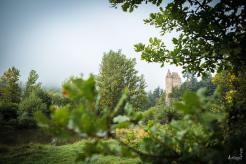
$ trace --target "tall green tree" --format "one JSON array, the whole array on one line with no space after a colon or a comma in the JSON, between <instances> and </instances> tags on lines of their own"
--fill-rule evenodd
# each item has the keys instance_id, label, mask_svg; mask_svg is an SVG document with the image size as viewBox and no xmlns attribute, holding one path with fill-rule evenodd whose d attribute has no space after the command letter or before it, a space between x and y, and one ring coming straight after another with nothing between
<instances>
[{"instance_id":1,"label":"tall green tree","mask_svg":"<svg viewBox=\"0 0 246 164\"><path fill-rule=\"evenodd\" d=\"M42 87L40 82L37 82L37 81L39 77L38 73L34 70L31 70L29 74L29 76L25 86L24 96L22 97L27 97L34 92L42 101L42 102L46 104L48 108L50 106L52 102L51 97L45 89L43 88Z\"/></svg>"},{"instance_id":2,"label":"tall green tree","mask_svg":"<svg viewBox=\"0 0 246 164\"><path fill-rule=\"evenodd\" d=\"M21 89L19 83L19 81L20 73L18 69L14 67L11 67L5 72L4 73L1 77L1 83L2 87L1 96L1 101L3 101L7 103L18 103L20 102L21 94Z\"/></svg>"},{"instance_id":3,"label":"tall green tree","mask_svg":"<svg viewBox=\"0 0 246 164\"><path fill-rule=\"evenodd\" d=\"M4 74L1 76L0 81L0 121L3 121L4 124L11 120L12 120L12 122L17 118L18 106L19 101L20 103L21 97L21 89L19 83L19 81L20 73L18 69L14 67L12 67L5 71Z\"/></svg>"},{"instance_id":4,"label":"tall green tree","mask_svg":"<svg viewBox=\"0 0 246 164\"><path fill-rule=\"evenodd\" d=\"M47 92L41 87L41 83L38 83L37 81L39 77L39 76L35 70L31 70L29 74L28 79L25 85L24 93L22 99L19 104L18 117L19 122L21 126L28 127L34 127L36 124L36 122L33 117L34 112L40 111L41 112L46 114L47 116L49 113L49 107L51 104L51 99Z\"/></svg>"},{"instance_id":5,"label":"tall green tree","mask_svg":"<svg viewBox=\"0 0 246 164\"><path fill-rule=\"evenodd\" d=\"M35 91L31 91L28 96L23 98L21 102L19 104L19 114L18 119L21 126L26 127L34 127L36 126L36 122L33 117L33 114L38 111L42 112L43 113L47 114L48 112L47 106L37 94Z\"/></svg>"},{"instance_id":6,"label":"tall green tree","mask_svg":"<svg viewBox=\"0 0 246 164\"><path fill-rule=\"evenodd\" d=\"M110 51L104 54L100 67L100 72L97 78L97 84L99 89L100 99L100 104L102 108L106 108L113 109L116 105L120 98L125 88L128 88L129 92L129 101L137 111L143 109L146 102L145 82L143 76L139 76L137 71L135 68L136 63L135 59L129 59L119 51L115 52L116 51Z\"/></svg>"},{"instance_id":7,"label":"tall green tree","mask_svg":"<svg viewBox=\"0 0 246 164\"><path fill-rule=\"evenodd\" d=\"M37 81L39 77L39 76L35 70L31 70L29 74L28 79L25 86L24 97L27 96L34 90L40 89L41 85L40 83L37 83Z\"/></svg>"}]
</instances>

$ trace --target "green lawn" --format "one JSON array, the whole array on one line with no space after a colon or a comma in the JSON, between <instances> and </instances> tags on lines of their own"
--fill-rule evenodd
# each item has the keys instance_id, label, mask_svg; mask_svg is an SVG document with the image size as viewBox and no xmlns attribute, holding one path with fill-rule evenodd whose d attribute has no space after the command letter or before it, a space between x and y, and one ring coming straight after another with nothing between
<instances>
[{"instance_id":1,"label":"green lawn","mask_svg":"<svg viewBox=\"0 0 246 164\"><path fill-rule=\"evenodd\" d=\"M64 164L68 164L75 163L75 161L77 154L83 145L84 141L80 141L75 143L59 146L50 145L46 144L32 144L17 146L16 147L10 146L0 146L0 164L18 164L22 163L27 164L57 164L55 163ZM125 158L114 156L100 156L98 160L93 163L100 164L134 164L139 162L140 161L136 158ZM77 163L83 163L85 162L81 161Z\"/></svg>"}]
</instances>

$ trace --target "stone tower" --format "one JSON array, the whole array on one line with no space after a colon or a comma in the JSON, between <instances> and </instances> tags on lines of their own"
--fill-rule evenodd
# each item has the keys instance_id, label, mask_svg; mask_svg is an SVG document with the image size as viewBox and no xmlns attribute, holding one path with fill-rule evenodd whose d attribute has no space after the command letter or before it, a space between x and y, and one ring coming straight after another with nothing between
<instances>
[{"instance_id":1,"label":"stone tower","mask_svg":"<svg viewBox=\"0 0 246 164\"><path fill-rule=\"evenodd\" d=\"M171 73L169 69L168 71L165 79L166 87L166 94L165 101L168 106L171 104L172 98L170 97L170 93L172 93L172 89L175 87L178 87L178 89L181 85L181 79L179 75L177 74L179 73L173 72Z\"/></svg>"}]
</instances>

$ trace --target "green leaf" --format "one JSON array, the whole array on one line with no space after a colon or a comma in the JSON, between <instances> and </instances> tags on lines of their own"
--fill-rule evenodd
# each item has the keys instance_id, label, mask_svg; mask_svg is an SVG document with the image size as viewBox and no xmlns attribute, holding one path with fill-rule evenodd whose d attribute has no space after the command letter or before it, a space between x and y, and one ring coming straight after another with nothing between
<instances>
[{"instance_id":1,"label":"green leaf","mask_svg":"<svg viewBox=\"0 0 246 164\"><path fill-rule=\"evenodd\" d=\"M172 41L175 45L179 42L178 41L176 38L173 38Z\"/></svg>"},{"instance_id":2,"label":"green leaf","mask_svg":"<svg viewBox=\"0 0 246 164\"><path fill-rule=\"evenodd\" d=\"M36 121L37 119L37 122L40 127L44 127L45 128L49 127L50 121L42 112L38 111L34 113L34 117Z\"/></svg>"}]
</instances>

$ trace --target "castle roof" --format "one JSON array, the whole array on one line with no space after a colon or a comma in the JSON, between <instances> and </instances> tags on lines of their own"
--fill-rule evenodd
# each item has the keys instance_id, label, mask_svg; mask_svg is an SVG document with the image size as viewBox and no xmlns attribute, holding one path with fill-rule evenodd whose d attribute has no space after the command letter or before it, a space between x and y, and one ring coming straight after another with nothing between
<instances>
[{"instance_id":1,"label":"castle roof","mask_svg":"<svg viewBox=\"0 0 246 164\"><path fill-rule=\"evenodd\" d=\"M167 77L171 77L172 76L170 71L169 68L166 76Z\"/></svg>"},{"instance_id":2,"label":"castle roof","mask_svg":"<svg viewBox=\"0 0 246 164\"><path fill-rule=\"evenodd\" d=\"M166 75L166 78L170 78L181 79L178 73L176 72L172 72L172 74L168 68L168 71Z\"/></svg>"}]
</instances>

